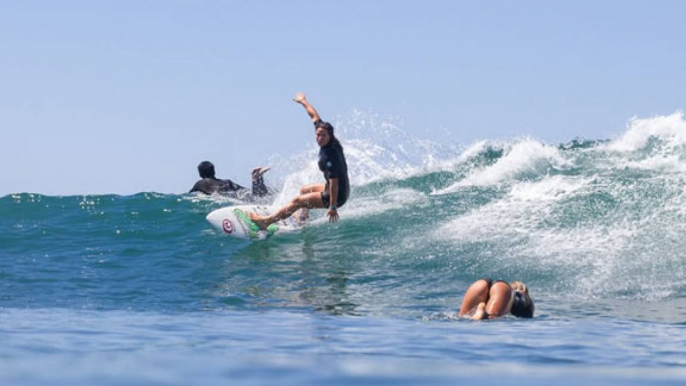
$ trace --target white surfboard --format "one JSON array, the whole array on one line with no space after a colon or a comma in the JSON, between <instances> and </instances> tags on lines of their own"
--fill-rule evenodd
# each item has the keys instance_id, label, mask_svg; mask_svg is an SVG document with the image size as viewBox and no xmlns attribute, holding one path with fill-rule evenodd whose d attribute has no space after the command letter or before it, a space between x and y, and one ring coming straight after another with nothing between
<instances>
[{"instance_id":1,"label":"white surfboard","mask_svg":"<svg viewBox=\"0 0 686 386\"><path fill-rule=\"evenodd\" d=\"M266 230L261 230L248 216L248 212L254 212L261 216L267 216L279 209L278 207L258 205L238 205L217 209L208 214L206 218L209 223L229 236L249 240L264 240L278 233L292 231L302 228L303 224L292 217L282 220L270 225Z\"/></svg>"}]
</instances>

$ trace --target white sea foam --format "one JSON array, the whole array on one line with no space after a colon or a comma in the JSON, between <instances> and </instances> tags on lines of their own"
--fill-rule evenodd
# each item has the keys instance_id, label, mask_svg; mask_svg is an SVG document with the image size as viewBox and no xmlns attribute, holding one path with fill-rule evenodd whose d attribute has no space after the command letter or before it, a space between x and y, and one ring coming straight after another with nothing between
<instances>
[{"instance_id":1,"label":"white sea foam","mask_svg":"<svg viewBox=\"0 0 686 386\"><path fill-rule=\"evenodd\" d=\"M376 215L392 210L399 210L411 206L415 206L419 203L427 199L426 195L411 189L396 189L371 197L364 197L363 199L353 200L347 205L341 209L341 216L353 218L358 218Z\"/></svg>"},{"instance_id":2,"label":"white sea foam","mask_svg":"<svg viewBox=\"0 0 686 386\"><path fill-rule=\"evenodd\" d=\"M525 182L515 185L507 196L494 202L478 208L447 223L439 231L441 235L449 234L454 240L468 242L486 239L500 238L509 239L528 236L538 225L550 210L552 204L569 197L586 186L591 180L587 179L567 177L557 175L535 182Z\"/></svg>"},{"instance_id":3,"label":"white sea foam","mask_svg":"<svg viewBox=\"0 0 686 386\"><path fill-rule=\"evenodd\" d=\"M686 123L683 112L680 111L668 116L659 116L646 119L632 118L629 123L626 132L618 138L601 147L614 151L630 152L639 150L646 146L651 138L659 138L667 142L669 147L681 147L686 145Z\"/></svg>"},{"instance_id":4,"label":"white sea foam","mask_svg":"<svg viewBox=\"0 0 686 386\"><path fill-rule=\"evenodd\" d=\"M567 162L560 154L558 149L532 139L523 139L503 149L505 153L495 164L479 169L475 169L465 178L446 188L438 190L433 193L438 195L452 193L464 187L473 186L488 186L508 183L523 173L545 173L545 169L549 166L561 167ZM472 153L483 150L486 144L482 142L471 149Z\"/></svg>"},{"instance_id":5,"label":"white sea foam","mask_svg":"<svg viewBox=\"0 0 686 386\"><path fill-rule=\"evenodd\" d=\"M600 146L598 149L608 151L612 156L613 166L618 169L624 168L665 173L686 173L686 123L682 112L677 112L671 115L655 117L647 119L632 118L629 123L626 132L617 139Z\"/></svg>"},{"instance_id":6,"label":"white sea foam","mask_svg":"<svg viewBox=\"0 0 686 386\"><path fill-rule=\"evenodd\" d=\"M488 171L499 177L489 179L486 170L477 170L461 182L487 181L493 184L502 181L504 196L452 219L436 232L438 238L450 237L453 245L486 242L503 251L503 255L494 257L500 265L554 272L568 272L566 285L573 287L574 295L590 297L622 296L625 292L632 298L658 300L671 295L686 281L686 273L681 270L685 244L681 240L686 228L686 179L683 165L684 151L680 144L679 134L664 128L641 126L655 133L670 133L666 136L655 136L643 143L632 141L620 151L604 145L571 153L561 164L553 155L551 165L576 168L581 175L539 175L539 180L520 179L508 170L523 170L517 167L499 169L494 167L508 158L508 152ZM514 165L529 165L547 157L529 152L514 160L528 159L528 163L514 161ZM457 191L459 183L444 191ZM663 120L655 119L652 124L663 124ZM650 140L655 144L646 148Z\"/></svg>"}]
</instances>

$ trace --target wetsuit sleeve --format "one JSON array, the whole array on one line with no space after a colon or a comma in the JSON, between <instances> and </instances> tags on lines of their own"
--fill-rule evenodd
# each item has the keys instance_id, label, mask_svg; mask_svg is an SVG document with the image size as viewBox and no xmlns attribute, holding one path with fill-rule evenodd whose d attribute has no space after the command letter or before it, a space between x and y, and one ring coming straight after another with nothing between
<instances>
[{"instance_id":1,"label":"wetsuit sleeve","mask_svg":"<svg viewBox=\"0 0 686 386\"><path fill-rule=\"evenodd\" d=\"M246 188L238 184L237 184L230 180L228 180L229 183L233 191L234 190L242 190L246 189Z\"/></svg>"},{"instance_id":2,"label":"wetsuit sleeve","mask_svg":"<svg viewBox=\"0 0 686 386\"><path fill-rule=\"evenodd\" d=\"M230 180L221 180L221 185L219 189L219 191L224 192L233 192L246 189L246 188L239 185Z\"/></svg>"}]
</instances>

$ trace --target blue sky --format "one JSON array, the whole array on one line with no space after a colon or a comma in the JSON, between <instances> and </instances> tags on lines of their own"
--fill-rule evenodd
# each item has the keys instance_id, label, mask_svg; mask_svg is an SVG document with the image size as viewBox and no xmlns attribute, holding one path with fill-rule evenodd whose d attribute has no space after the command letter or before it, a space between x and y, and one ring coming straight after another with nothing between
<instances>
[{"instance_id":1,"label":"blue sky","mask_svg":"<svg viewBox=\"0 0 686 386\"><path fill-rule=\"evenodd\" d=\"M465 146L479 139L505 139L529 135L552 144L576 138L611 138L623 132L628 118L670 114L686 106L686 22L686 2L678 1L313 1L0 1L0 185L0 195L24 191L50 194L164 192L184 192L196 181L196 165L207 158L215 163L219 176L248 184L247 170L277 153L287 156L315 143L312 129L302 108L290 100L302 89L324 117L345 116L356 108L401 120L407 132L439 138L444 131Z\"/></svg>"}]
</instances>

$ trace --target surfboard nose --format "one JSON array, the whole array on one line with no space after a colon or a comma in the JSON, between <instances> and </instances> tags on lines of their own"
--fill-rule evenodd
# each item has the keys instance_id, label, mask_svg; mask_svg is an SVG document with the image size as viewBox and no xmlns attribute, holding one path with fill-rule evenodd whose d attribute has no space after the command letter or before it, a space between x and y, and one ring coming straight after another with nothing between
<instances>
[{"instance_id":1,"label":"surfboard nose","mask_svg":"<svg viewBox=\"0 0 686 386\"><path fill-rule=\"evenodd\" d=\"M223 212L220 208L211 212L206 216L206 220L213 226L219 229L221 229L222 223L224 219L222 213Z\"/></svg>"}]
</instances>

